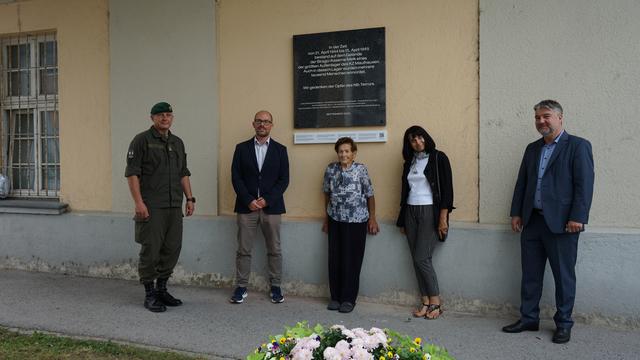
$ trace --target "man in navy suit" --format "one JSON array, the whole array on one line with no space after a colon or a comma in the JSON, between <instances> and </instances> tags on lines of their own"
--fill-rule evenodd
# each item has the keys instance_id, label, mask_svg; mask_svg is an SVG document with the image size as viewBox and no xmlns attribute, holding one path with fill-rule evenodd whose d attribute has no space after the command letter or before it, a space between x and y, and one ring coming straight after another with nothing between
<instances>
[{"instance_id":1,"label":"man in navy suit","mask_svg":"<svg viewBox=\"0 0 640 360\"><path fill-rule=\"evenodd\" d=\"M237 196L234 210L237 214L238 234L238 248L236 256L236 288L230 299L230 303L241 304L247 296L247 289L251 267L251 256L253 243L257 235L257 229L259 225L266 241L268 259L269 279L271 287L270 295L272 303L282 303L284 299L281 288L282 260L280 238L281 214L285 213L283 194L289 183L289 165L286 147L269 137L273 124L273 116L267 111L259 111L254 115L253 126L256 135L248 140L237 145L234 154L232 164L232 183Z\"/></svg>"},{"instance_id":2,"label":"man in navy suit","mask_svg":"<svg viewBox=\"0 0 640 360\"><path fill-rule=\"evenodd\" d=\"M556 311L554 318L556 329L552 339L553 343L567 343L570 339L573 322L571 317L575 300L576 282L575 268L579 235L588 221L593 192L594 166L591 145L587 140L567 133L563 128L563 111L561 105L553 100L545 100L534 106L536 128L543 137L527 146L520 168L514 192L511 209L511 227L516 232L521 232L521 252L522 270L520 320L503 328L504 333L518 333L524 331L537 331L539 327L539 301L541 297L545 267L548 258L555 282Z\"/></svg>"}]
</instances>

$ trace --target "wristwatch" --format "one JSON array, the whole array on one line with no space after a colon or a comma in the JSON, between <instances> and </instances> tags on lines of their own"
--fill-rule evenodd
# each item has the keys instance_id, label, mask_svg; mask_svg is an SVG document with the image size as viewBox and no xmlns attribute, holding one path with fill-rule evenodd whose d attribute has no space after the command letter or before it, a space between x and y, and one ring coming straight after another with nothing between
<instances>
[{"instance_id":1,"label":"wristwatch","mask_svg":"<svg viewBox=\"0 0 640 360\"><path fill-rule=\"evenodd\" d=\"M189 202L196 203L196 198L194 197L190 197L192 198L187 198L186 201Z\"/></svg>"}]
</instances>

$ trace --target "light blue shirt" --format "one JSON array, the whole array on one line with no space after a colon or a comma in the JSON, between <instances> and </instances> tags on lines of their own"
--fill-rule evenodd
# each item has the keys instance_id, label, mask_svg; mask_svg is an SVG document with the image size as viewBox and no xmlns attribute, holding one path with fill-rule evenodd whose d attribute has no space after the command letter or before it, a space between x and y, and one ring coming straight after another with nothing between
<instances>
[{"instance_id":1,"label":"light blue shirt","mask_svg":"<svg viewBox=\"0 0 640 360\"><path fill-rule=\"evenodd\" d=\"M261 171L269 144L270 140L270 136L264 143L260 144L258 141L254 136L254 144L257 163L259 171Z\"/></svg>"},{"instance_id":2,"label":"light blue shirt","mask_svg":"<svg viewBox=\"0 0 640 360\"><path fill-rule=\"evenodd\" d=\"M266 141L262 144L258 142L257 138L254 137L254 145L256 157L259 172L260 171L261 171L266 155L268 148L270 140L269 136ZM261 196L259 187L258 189L258 194L259 198Z\"/></svg>"},{"instance_id":3,"label":"light blue shirt","mask_svg":"<svg viewBox=\"0 0 640 360\"><path fill-rule=\"evenodd\" d=\"M556 137L552 143L544 145L541 152L538 170L536 189L534 199L534 208L539 209L543 209L543 206L541 196L541 185L543 177L549 161L558 142L560 138L564 133L564 129L557 137Z\"/></svg>"}]
</instances>

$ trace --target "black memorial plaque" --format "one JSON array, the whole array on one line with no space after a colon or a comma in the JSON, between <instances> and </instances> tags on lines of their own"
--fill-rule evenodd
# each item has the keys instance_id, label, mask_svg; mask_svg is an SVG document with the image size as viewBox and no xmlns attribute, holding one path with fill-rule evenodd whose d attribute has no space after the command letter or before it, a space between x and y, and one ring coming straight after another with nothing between
<instances>
[{"instance_id":1,"label":"black memorial plaque","mask_svg":"<svg viewBox=\"0 0 640 360\"><path fill-rule=\"evenodd\" d=\"M352 127L357 126L384 126L386 121L385 78L385 27L377 28L299 35L293 35L294 71L294 128Z\"/></svg>"}]
</instances>

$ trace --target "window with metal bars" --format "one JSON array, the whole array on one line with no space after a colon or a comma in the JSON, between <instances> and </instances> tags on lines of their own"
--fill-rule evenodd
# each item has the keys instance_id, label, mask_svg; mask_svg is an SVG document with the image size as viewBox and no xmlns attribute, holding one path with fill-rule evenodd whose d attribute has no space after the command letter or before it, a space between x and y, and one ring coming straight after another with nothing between
<instances>
[{"instance_id":1,"label":"window with metal bars","mask_svg":"<svg viewBox=\"0 0 640 360\"><path fill-rule=\"evenodd\" d=\"M0 171L9 178L11 186L11 195L15 197L58 198L60 187L59 128L58 103L58 74L57 43L55 33L21 35L9 37L0 37L0 47L2 54L0 58L0 112L1 116L0 137L1 152L0 157Z\"/></svg>"}]
</instances>

